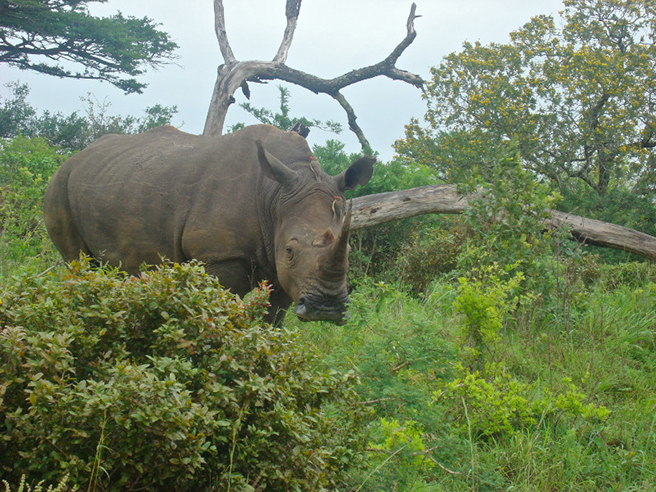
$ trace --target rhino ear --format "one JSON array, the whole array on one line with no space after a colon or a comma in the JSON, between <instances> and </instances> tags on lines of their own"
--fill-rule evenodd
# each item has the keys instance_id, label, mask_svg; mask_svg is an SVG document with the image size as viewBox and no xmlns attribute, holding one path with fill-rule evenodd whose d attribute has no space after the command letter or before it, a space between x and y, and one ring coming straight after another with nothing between
<instances>
[{"instance_id":1,"label":"rhino ear","mask_svg":"<svg viewBox=\"0 0 656 492\"><path fill-rule=\"evenodd\" d=\"M354 162L342 173L335 177L340 191L354 190L358 185L363 186L367 184L371 178L373 171L373 166L376 161L375 157L368 156L364 156Z\"/></svg>"},{"instance_id":2,"label":"rhino ear","mask_svg":"<svg viewBox=\"0 0 656 492\"><path fill-rule=\"evenodd\" d=\"M255 141L257 148L258 160L261 167L262 171L265 176L282 184L288 183L296 179L297 173L291 169L270 153L263 148L261 141L257 140Z\"/></svg>"}]
</instances>

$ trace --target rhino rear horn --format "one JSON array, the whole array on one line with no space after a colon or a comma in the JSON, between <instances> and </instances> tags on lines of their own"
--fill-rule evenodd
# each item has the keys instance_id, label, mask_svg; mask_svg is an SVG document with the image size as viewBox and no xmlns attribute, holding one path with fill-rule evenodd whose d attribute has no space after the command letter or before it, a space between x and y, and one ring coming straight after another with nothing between
<instances>
[{"instance_id":1,"label":"rhino rear horn","mask_svg":"<svg viewBox=\"0 0 656 492\"><path fill-rule=\"evenodd\" d=\"M297 177L297 173L291 169L281 161L264 149L261 141L257 140L256 141L258 160L264 175L269 178L283 184L291 182Z\"/></svg>"}]
</instances>

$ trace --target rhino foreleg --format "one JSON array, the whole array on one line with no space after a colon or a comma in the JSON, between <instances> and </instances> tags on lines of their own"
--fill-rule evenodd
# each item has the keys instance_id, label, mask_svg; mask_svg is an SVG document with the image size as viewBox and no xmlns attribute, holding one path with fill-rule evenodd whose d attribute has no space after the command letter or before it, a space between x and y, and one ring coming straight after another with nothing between
<instances>
[{"instance_id":1,"label":"rhino foreleg","mask_svg":"<svg viewBox=\"0 0 656 492\"><path fill-rule=\"evenodd\" d=\"M292 300L288 294L279 286L274 288L269 297L270 305L268 313L264 316L265 321L277 327L281 326L287 310L292 305Z\"/></svg>"},{"instance_id":2,"label":"rhino foreleg","mask_svg":"<svg viewBox=\"0 0 656 492\"><path fill-rule=\"evenodd\" d=\"M233 293L242 297L252 289L252 285L249 278L249 271L240 260L227 260L213 263L206 262L205 270L209 274L217 277L224 288L228 289Z\"/></svg>"},{"instance_id":3,"label":"rhino foreleg","mask_svg":"<svg viewBox=\"0 0 656 492\"><path fill-rule=\"evenodd\" d=\"M241 260L230 260L206 264L206 272L218 278L221 285L235 294L243 298L250 291L257 286L259 280L252 266L246 266ZM273 289L269 297L270 305L268 312L264 318L265 321L276 326L280 326L287 310L292 303L292 300L286 292L278 285L273 284Z\"/></svg>"}]
</instances>

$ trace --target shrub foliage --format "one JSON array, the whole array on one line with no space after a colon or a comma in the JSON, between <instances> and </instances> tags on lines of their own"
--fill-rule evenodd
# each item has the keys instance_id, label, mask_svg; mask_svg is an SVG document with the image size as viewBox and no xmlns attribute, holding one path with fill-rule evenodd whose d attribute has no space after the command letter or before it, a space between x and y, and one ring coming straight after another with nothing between
<instances>
[{"instance_id":1,"label":"shrub foliage","mask_svg":"<svg viewBox=\"0 0 656 492\"><path fill-rule=\"evenodd\" d=\"M102 490L166 489L171 490L251 490L258 487L270 490L319 490L331 487L354 456L357 443L351 428L355 421L344 412L338 423L329 410L351 398L353 375L317 369L316 354L293 333L262 324L261 315L266 308L267 288L263 286L244 301L229 294L197 264L165 266L132 278L110 268L91 269L85 260L73 266L74 271L17 279L0 296L0 474L17 483L22 473L33 479L55 481L68 472L72 482Z\"/></svg>"}]
</instances>

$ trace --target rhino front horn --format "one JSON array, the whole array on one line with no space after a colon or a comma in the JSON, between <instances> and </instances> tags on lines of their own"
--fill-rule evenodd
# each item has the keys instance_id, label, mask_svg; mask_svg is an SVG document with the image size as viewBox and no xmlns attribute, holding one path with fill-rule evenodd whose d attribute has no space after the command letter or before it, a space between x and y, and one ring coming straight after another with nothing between
<instances>
[{"instance_id":1,"label":"rhino front horn","mask_svg":"<svg viewBox=\"0 0 656 492\"><path fill-rule=\"evenodd\" d=\"M334 245L333 254L333 261L335 265L341 265L345 264L348 258L348 247L350 232L352 212L352 201L349 200L347 211L343 221L342 227Z\"/></svg>"}]
</instances>

